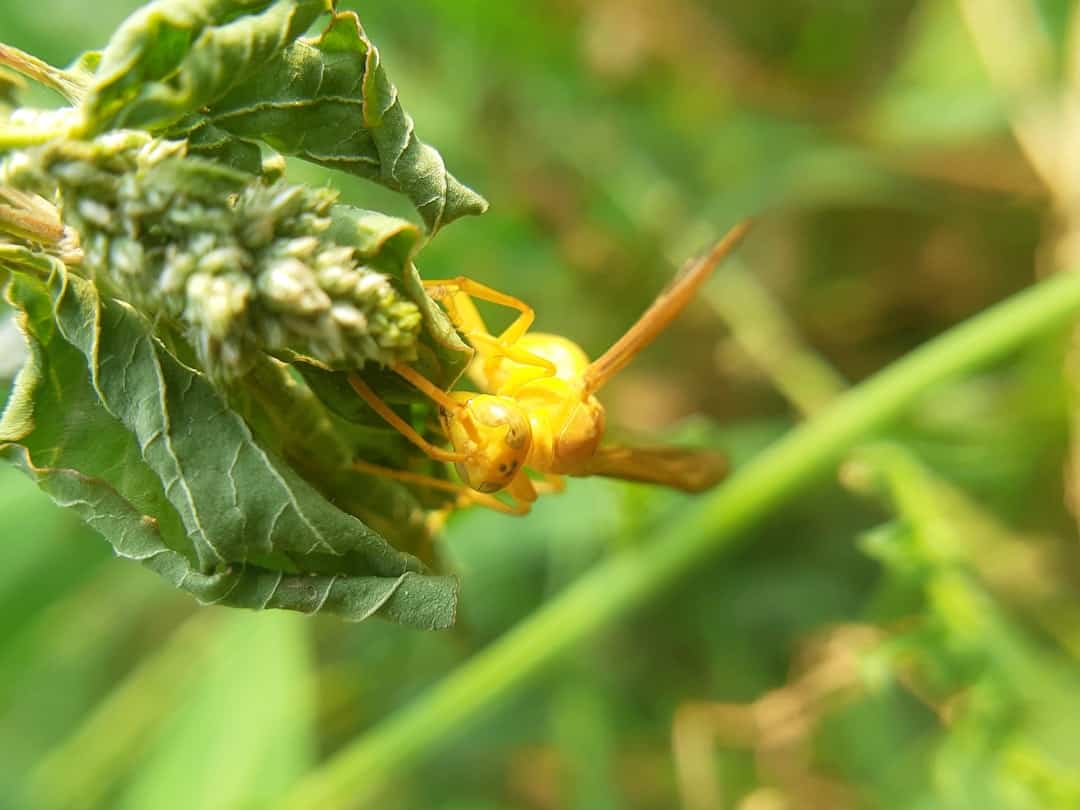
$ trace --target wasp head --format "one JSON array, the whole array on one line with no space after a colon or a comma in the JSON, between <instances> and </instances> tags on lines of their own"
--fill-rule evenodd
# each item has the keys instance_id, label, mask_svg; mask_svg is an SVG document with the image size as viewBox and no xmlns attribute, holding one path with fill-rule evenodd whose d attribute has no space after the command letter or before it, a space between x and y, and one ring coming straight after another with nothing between
<instances>
[{"instance_id":1,"label":"wasp head","mask_svg":"<svg viewBox=\"0 0 1080 810\"><path fill-rule=\"evenodd\" d=\"M455 450L466 455L466 460L456 464L457 470L467 485L481 492L495 492L507 487L524 465L531 444L532 434L529 422L522 408L512 398L465 392L455 392L455 397L463 406L452 411L442 410L440 416L443 427Z\"/></svg>"}]
</instances>

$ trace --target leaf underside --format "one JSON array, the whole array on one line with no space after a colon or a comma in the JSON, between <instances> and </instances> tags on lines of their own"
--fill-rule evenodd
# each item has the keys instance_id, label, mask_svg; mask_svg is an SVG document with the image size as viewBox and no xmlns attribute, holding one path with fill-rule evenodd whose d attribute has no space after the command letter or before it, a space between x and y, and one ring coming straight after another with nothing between
<instances>
[{"instance_id":1,"label":"leaf underside","mask_svg":"<svg viewBox=\"0 0 1080 810\"><path fill-rule=\"evenodd\" d=\"M16 307L33 356L21 372L0 426L0 451L30 474L57 503L71 508L108 539L119 556L137 560L203 602L241 607L323 611L358 620L375 615L421 628L442 628L453 624L457 588L454 578L429 575L418 559L398 551L359 520L335 507L257 440L243 420L228 408L204 377L179 363L152 338L145 322L123 303L100 300L91 283L58 270L46 281L17 273L9 286L9 298ZM335 573L322 573L330 560Z\"/></svg>"},{"instance_id":2,"label":"leaf underside","mask_svg":"<svg viewBox=\"0 0 1080 810\"><path fill-rule=\"evenodd\" d=\"M204 311L184 305L152 307L108 274L120 271L138 292L140 280L162 281L163 294L196 294L135 260L154 228L126 221L91 193L85 200L69 189L77 175L65 176L69 186L35 190L55 199L79 256L10 228L0 240L0 277L30 350L0 419L0 454L24 470L55 500L105 536L119 556L139 561L203 603L330 613L354 620L377 616L421 628L446 628L454 622L458 583L427 568L433 554L427 510L447 506L447 495L352 471L352 459L437 475L446 474L361 405L342 367L301 341L261 345L233 375L214 376L197 349L197 325L218 323L212 295ZM0 150L53 142L98 143L142 132L211 165L240 169L270 188L285 164L265 159L271 150L359 176L407 196L425 226L340 204L331 206L327 238L354 257L359 272L389 275L394 291L415 303L423 323L405 360L438 385L452 388L472 353L425 291L412 259L425 240L455 219L487 210L487 201L450 175L438 151L420 141L376 50L352 12L337 12L335 0L154 0L130 15L100 52L89 53L60 76L70 85L72 108L41 112L30 129L0 132ZM367 360L356 371L402 414L422 424L428 404L395 374ZM106 162L63 170L87 170L87 183L131 178ZM189 251L199 272L212 274L217 242L197 241L203 252ZM187 203L152 183L147 193L185 216ZM187 260L185 234L166 238L165 258ZM191 220L215 235L225 219L198 209ZM283 270L261 279L276 296L291 277ZM379 309L354 322L374 328L390 315ZM232 290L241 290L240 262L231 263ZM301 240L278 251L299 262ZM0 108L9 106L6 78L0 76ZM96 245L105 271L84 260ZM95 222L100 238L84 231Z\"/></svg>"}]
</instances>

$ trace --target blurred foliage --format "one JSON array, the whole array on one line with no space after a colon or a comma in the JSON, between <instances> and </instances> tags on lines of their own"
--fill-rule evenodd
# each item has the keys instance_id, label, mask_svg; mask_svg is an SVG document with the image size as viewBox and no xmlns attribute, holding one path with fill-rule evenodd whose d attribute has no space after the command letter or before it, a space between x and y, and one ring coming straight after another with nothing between
<instances>
[{"instance_id":1,"label":"blurred foliage","mask_svg":"<svg viewBox=\"0 0 1080 810\"><path fill-rule=\"evenodd\" d=\"M754 346L784 354L814 347L830 378L856 381L1055 266L1067 217L1013 138L1016 104L988 79L963 11L995 4L946 0L749 4L728 0L564 0L542 4L470 0L356 4L427 141L492 204L484 218L446 229L421 255L424 276L468 275L535 304L538 328L571 336L595 356L636 317L680 261L741 214L767 211L741 255L750 293L722 280L604 393L616 431L717 443L740 463L794 422L803 377L776 379L790 365L761 363ZM856 453L836 484L822 485L761 525L740 554L703 569L439 749L381 800L379 807L454 810L713 807L1060 808L1080 806L1075 764L1080 758L1080 564L1066 478L1070 417L1064 334L926 399L885 444ZM387 624L199 610L142 570L106 563L102 543L10 469L0 467L0 808L260 807L316 762L391 714L606 556L647 539L688 504L683 495L600 480L579 480L520 520L470 509L451 518L439 549L462 582L460 623L447 634L422 634ZM61 65L102 42L137 3L101 0L91 13L70 0L0 1L0 39ZM1073 3L1045 0L1030 7L1049 47L1047 82L1067 85ZM351 177L296 164L289 179L337 186L351 204L416 217L400 199ZM753 343L738 312L762 297L790 340Z\"/></svg>"}]
</instances>

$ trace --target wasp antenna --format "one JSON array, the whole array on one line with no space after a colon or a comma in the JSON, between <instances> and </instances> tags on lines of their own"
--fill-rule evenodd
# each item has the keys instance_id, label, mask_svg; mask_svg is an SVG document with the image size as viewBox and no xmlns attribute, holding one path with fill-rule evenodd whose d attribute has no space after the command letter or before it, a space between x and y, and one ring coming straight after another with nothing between
<instances>
[{"instance_id":1,"label":"wasp antenna","mask_svg":"<svg viewBox=\"0 0 1080 810\"><path fill-rule=\"evenodd\" d=\"M669 284L629 330L602 355L588 366L583 376L587 394L595 392L665 330L685 307L712 272L739 244L752 225L752 219L744 219L733 227L703 256L693 262Z\"/></svg>"}]
</instances>

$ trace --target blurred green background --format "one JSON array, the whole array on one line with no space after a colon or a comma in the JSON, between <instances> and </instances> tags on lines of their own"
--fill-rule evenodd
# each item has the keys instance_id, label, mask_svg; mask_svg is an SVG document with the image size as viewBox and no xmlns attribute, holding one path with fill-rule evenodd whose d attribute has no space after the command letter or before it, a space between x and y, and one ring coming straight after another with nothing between
<instances>
[{"instance_id":1,"label":"blurred green background","mask_svg":"<svg viewBox=\"0 0 1080 810\"><path fill-rule=\"evenodd\" d=\"M736 0L419 0L407 4L376 0L356 6L423 138L441 151L452 171L491 200L489 214L449 226L420 256L426 277L466 274L535 304L538 329L569 335L596 356L635 319L682 261L748 212L761 218L739 256L666 334L603 393L616 436L721 446L739 463L827 401L842 378L855 383L955 323L1056 269L1070 244L1070 195L1033 169L1011 132L1038 94L1071 99L1072 2L838 0L743 3ZM738 554L703 568L465 728L392 783L376 806L440 810L664 808L1080 808L1080 597L1071 476L1069 336L1060 333L979 375L935 392L883 443L857 452L836 477L761 524ZM441 551L462 580L462 611L455 631L428 635L377 622L349 626L330 618L203 609L133 564L111 560L106 542L55 507L15 470L0 467L0 808L263 808L343 744L361 736L606 557L645 541L688 502L661 489L581 479L521 520L471 509L451 519ZM0 39L60 65L104 42L135 1L0 0ZM347 201L411 217L401 199L355 179L297 164L292 178L339 187ZM991 83L972 35L983 19L1005 21L1020 7L1031 29L1009 25L1005 64ZM1009 86L1037 42L1043 57L1033 81Z\"/></svg>"}]
</instances>

